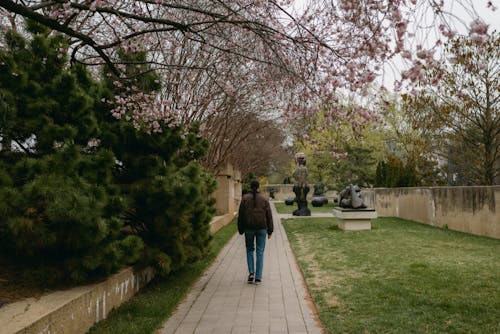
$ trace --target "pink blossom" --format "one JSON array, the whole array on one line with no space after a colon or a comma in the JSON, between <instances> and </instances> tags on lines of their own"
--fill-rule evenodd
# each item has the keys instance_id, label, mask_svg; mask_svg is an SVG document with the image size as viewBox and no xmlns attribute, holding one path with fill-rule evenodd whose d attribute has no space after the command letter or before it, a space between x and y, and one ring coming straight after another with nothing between
<instances>
[{"instance_id":1,"label":"pink blossom","mask_svg":"<svg viewBox=\"0 0 500 334\"><path fill-rule=\"evenodd\" d=\"M478 45L482 45L485 41L485 36L477 33L472 33L470 36L471 41L475 44Z\"/></svg>"},{"instance_id":2,"label":"pink blossom","mask_svg":"<svg viewBox=\"0 0 500 334\"><path fill-rule=\"evenodd\" d=\"M470 34L486 35L488 30L489 25L485 23L482 20L478 19L477 19L470 23L469 35Z\"/></svg>"}]
</instances>

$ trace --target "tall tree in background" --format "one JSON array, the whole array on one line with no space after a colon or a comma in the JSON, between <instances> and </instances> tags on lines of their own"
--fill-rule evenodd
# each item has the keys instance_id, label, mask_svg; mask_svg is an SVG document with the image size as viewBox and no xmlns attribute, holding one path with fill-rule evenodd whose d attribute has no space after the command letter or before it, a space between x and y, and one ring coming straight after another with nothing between
<instances>
[{"instance_id":1,"label":"tall tree in background","mask_svg":"<svg viewBox=\"0 0 500 334\"><path fill-rule=\"evenodd\" d=\"M433 81L439 81L439 86L425 89L415 97L407 97L407 106L412 109L407 114L411 115L413 124L417 127L428 129L436 143L443 144L436 152L447 158L451 163L449 168L460 169L461 184L488 185L498 184L500 173L500 112L499 108L500 96L500 41L498 32L494 32L486 39L476 40L472 36L456 38L446 45L448 62L432 69L428 69L428 80L422 83L431 85Z\"/></svg>"},{"instance_id":2,"label":"tall tree in background","mask_svg":"<svg viewBox=\"0 0 500 334\"><path fill-rule=\"evenodd\" d=\"M354 127L343 119L347 117L362 117L365 111L360 111L356 105L336 105L337 112L345 114L336 118L331 118L325 113L319 113L313 118L309 119L309 123L306 127L308 132L296 138L296 150L305 152L307 159L307 165L310 173L309 182L324 183L339 189L350 183L355 183L361 186L368 186L373 185L377 160L381 159L383 145L381 133L373 130L375 125L368 115L356 121L359 126Z\"/></svg>"},{"instance_id":3,"label":"tall tree in background","mask_svg":"<svg viewBox=\"0 0 500 334\"><path fill-rule=\"evenodd\" d=\"M419 110L414 110L407 96L402 99L390 98L386 100L386 104L382 113L384 125L381 128L384 134L385 151L384 158L377 166L377 179L374 185L383 187L424 186L434 186L443 184L439 163L440 156L434 153L437 149L433 131L427 127L421 127L415 126L412 121Z\"/></svg>"},{"instance_id":4,"label":"tall tree in background","mask_svg":"<svg viewBox=\"0 0 500 334\"><path fill-rule=\"evenodd\" d=\"M208 138L210 145L207 154L202 161L203 165L208 167L212 171L216 171L222 167L224 167L223 163L230 162L240 170L243 178L251 172L259 176L268 174L272 168L278 167L288 162L284 161L289 158L285 144L285 136L283 128L279 126L276 120L263 119L261 115L247 111L248 112L240 112L230 111L226 114L220 114L216 117L210 120L209 124L205 124L204 133Z\"/></svg>"}]
</instances>

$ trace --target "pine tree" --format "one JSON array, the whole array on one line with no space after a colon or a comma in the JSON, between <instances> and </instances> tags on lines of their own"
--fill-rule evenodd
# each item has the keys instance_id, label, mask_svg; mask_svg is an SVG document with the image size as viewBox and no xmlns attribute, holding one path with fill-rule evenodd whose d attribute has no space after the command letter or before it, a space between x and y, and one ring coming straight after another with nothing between
<instances>
[{"instance_id":1,"label":"pine tree","mask_svg":"<svg viewBox=\"0 0 500 334\"><path fill-rule=\"evenodd\" d=\"M207 252L210 240L209 223L214 213L214 200L209 197L216 185L213 176L204 171L198 160L204 156L208 143L199 136L199 129L197 124L188 129L167 122L161 122L161 131L154 132L138 131L131 122L123 118L119 120L110 117L109 106L102 104L103 111L100 115L100 126L103 130L101 145L115 153L120 165L116 172L115 176L123 197L127 198L126 225L136 235L140 236L146 246L143 264L156 266L160 274L165 275L199 258ZM123 62L127 64L127 76L131 77L145 71L145 75L135 77L135 81L132 85L140 88L145 93L151 93L159 88L156 74L142 67L147 53L139 52L130 54L122 54ZM119 78L104 70L103 79L107 88L101 100L112 100L114 96L121 94L127 89L114 84Z\"/></svg>"},{"instance_id":2,"label":"pine tree","mask_svg":"<svg viewBox=\"0 0 500 334\"><path fill-rule=\"evenodd\" d=\"M68 71L66 56L67 41L61 36L49 34L47 29L28 22L26 28L30 35L28 40L11 30L5 34L6 50L0 51L0 89L2 122L0 128L2 143L0 159L0 247L2 256L23 268L27 276L39 279L41 284L49 284L61 281L83 282L91 277L105 275L117 269L123 264L136 261L143 246L139 237L122 234L123 221L117 214L123 210L123 199L113 193L115 155L109 150L92 144L100 133L96 116L93 111L97 96L91 94L99 89L90 79L84 68L77 66Z\"/></svg>"},{"instance_id":3,"label":"pine tree","mask_svg":"<svg viewBox=\"0 0 500 334\"><path fill-rule=\"evenodd\" d=\"M118 120L112 116L110 102L116 94L128 94L127 89L113 84L118 78L104 71L102 80L96 83L85 68L76 64L67 69L65 39L29 22L26 29L31 34L28 40L12 31L5 34L7 49L0 52L0 114L3 120L0 126L1 143L0 160L0 254L25 268L26 275L48 284L65 280L80 282L92 277L105 275L128 263L136 263L140 258L144 265L155 265L161 274L167 274L202 256L208 249L210 239L209 222L214 213L214 201L210 195L215 189L215 179L203 169L198 161L205 153L208 142L200 137L197 124L188 129L166 122L162 123L160 132L146 133L124 119ZM145 75L136 77L134 85L146 93L159 89L156 73L150 71ZM131 76L141 72L146 52L122 55Z\"/></svg>"}]
</instances>

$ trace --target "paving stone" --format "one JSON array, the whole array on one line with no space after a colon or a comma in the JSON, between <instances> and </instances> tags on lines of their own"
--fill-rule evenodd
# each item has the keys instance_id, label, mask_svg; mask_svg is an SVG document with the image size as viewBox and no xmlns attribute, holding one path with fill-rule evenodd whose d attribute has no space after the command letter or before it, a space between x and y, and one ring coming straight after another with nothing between
<instances>
[{"instance_id":1,"label":"paving stone","mask_svg":"<svg viewBox=\"0 0 500 334\"><path fill-rule=\"evenodd\" d=\"M195 285L186 298L158 332L160 334L209 333L221 334L228 333L236 334L265 333L279 334L284 333L306 333L310 334L323 333L321 326L314 318L313 312L306 301L307 293L304 287L303 277L297 267L295 259L282 225L275 210L272 205L275 230L271 239L267 241L264 262L263 283L258 286L246 283L247 273L244 238L236 234L224 248L212 265Z\"/></svg>"},{"instance_id":2,"label":"paving stone","mask_svg":"<svg viewBox=\"0 0 500 334\"><path fill-rule=\"evenodd\" d=\"M247 326L243 327L233 327L231 333L232 334L250 334L251 330L251 328L250 326Z\"/></svg>"}]
</instances>

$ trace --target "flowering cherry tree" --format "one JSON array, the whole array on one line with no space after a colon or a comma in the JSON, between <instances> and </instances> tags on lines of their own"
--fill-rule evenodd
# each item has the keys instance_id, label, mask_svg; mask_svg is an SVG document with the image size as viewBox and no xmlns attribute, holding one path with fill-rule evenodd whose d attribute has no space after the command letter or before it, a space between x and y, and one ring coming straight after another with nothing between
<instances>
[{"instance_id":1,"label":"flowering cherry tree","mask_svg":"<svg viewBox=\"0 0 500 334\"><path fill-rule=\"evenodd\" d=\"M235 0L229 1L190 0L0 0L3 26L17 27L19 17L29 18L69 37L70 47L60 51L70 53L72 61L94 66L106 65L117 78L116 85L126 85L131 78L124 69L131 62L125 63L119 52L148 51L147 66L136 64L145 70L158 72L163 88L160 94L146 94L130 86L126 96L115 96L117 107L113 112L118 117L126 117L147 124L149 131L160 131L159 121L172 124L203 120L229 108L244 112L251 107L267 113L280 113L288 119L293 119L305 113L313 113L335 99L337 90L341 89L363 94L381 72L383 64L399 53L413 65L403 75L403 79L413 81L421 80L426 68L435 64L434 52L441 42L426 48L418 43L416 36L419 21L424 16L436 27L444 40L455 35L455 22L442 1L390 0L335 1L317 0L304 2L299 9L293 0ZM485 26L477 17L470 29L472 38L479 42L486 33ZM333 108L328 112L338 117L338 109ZM369 117L375 113L359 110Z\"/></svg>"}]
</instances>

